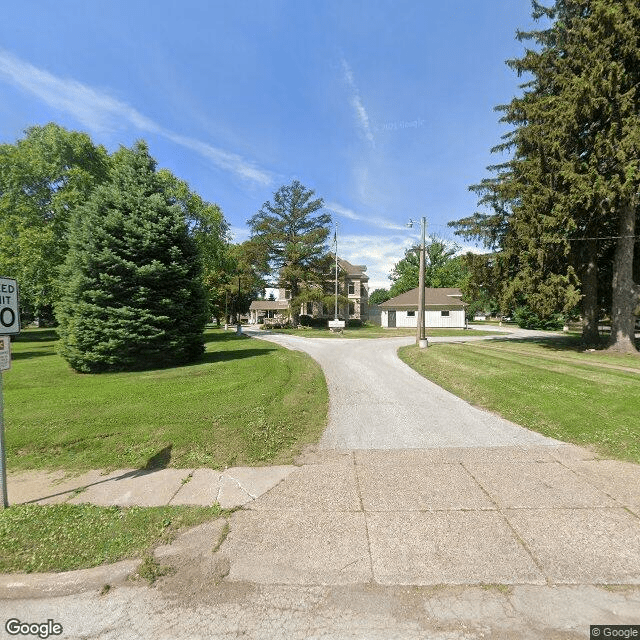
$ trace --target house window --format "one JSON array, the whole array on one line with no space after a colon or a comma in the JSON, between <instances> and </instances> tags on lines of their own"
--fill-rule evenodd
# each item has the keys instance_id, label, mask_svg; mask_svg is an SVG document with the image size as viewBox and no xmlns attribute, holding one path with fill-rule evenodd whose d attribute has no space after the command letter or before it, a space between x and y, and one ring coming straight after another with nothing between
<instances>
[{"instance_id":1,"label":"house window","mask_svg":"<svg viewBox=\"0 0 640 640\"><path fill-rule=\"evenodd\" d=\"M348 293L352 295L355 293L355 287L354 283L350 282L348 285Z\"/></svg>"},{"instance_id":2,"label":"house window","mask_svg":"<svg viewBox=\"0 0 640 640\"><path fill-rule=\"evenodd\" d=\"M448 317L450 314L449 310L442 310L441 312L441 316L444 317Z\"/></svg>"},{"instance_id":3,"label":"house window","mask_svg":"<svg viewBox=\"0 0 640 640\"><path fill-rule=\"evenodd\" d=\"M350 302L349 305L349 315L354 315L355 313L355 304L352 302Z\"/></svg>"},{"instance_id":4,"label":"house window","mask_svg":"<svg viewBox=\"0 0 640 640\"><path fill-rule=\"evenodd\" d=\"M285 299L290 299L291 297L291 291L289 290L285 290Z\"/></svg>"},{"instance_id":5,"label":"house window","mask_svg":"<svg viewBox=\"0 0 640 640\"><path fill-rule=\"evenodd\" d=\"M416 313L414 310L411 310L407 311L407 317L415 317Z\"/></svg>"}]
</instances>

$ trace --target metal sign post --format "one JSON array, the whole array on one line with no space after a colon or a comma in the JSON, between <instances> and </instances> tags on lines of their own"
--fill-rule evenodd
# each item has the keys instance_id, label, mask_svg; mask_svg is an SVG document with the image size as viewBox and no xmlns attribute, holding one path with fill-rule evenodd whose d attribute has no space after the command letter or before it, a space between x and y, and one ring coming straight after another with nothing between
<instances>
[{"instance_id":1,"label":"metal sign post","mask_svg":"<svg viewBox=\"0 0 640 640\"><path fill-rule=\"evenodd\" d=\"M8 499L6 473L6 460L4 430L4 407L2 381L2 371L10 368L11 357L10 352L10 335L20 334L19 297L18 285L15 279L0 277L0 481L3 509L8 507Z\"/></svg>"},{"instance_id":2,"label":"metal sign post","mask_svg":"<svg viewBox=\"0 0 640 640\"><path fill-rule=\"evenodd\" d=\"M10 338L7 336L0 336L0 481L2 497L2 504L3 508L9 507L8 500L6 473L6 460L4 430L4 409L2 371L10 368Z\"/></svg>"},{"instance_id":3,"label":"metal sign post","mask_svg":"<svg viewBox=\"0 0 640 640\"><path fill-rule=\"evenodd\" d=\"M7 508L9 506L8 499L6 475L6 461L4 435L3 401L2 392L2 374L0 371L0 483L2 487L2 504L3 508Z\"/></svg>"}]
</instances>

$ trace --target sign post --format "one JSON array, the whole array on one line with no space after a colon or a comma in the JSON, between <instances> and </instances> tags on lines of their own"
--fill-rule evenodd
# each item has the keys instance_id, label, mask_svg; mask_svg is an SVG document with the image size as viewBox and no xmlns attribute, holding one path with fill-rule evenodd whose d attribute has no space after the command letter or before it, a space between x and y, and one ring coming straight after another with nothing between
<instances>
[{"instance_id":1,"label":"sign post","mask_svg":"<svg viewBox=\"0 0 640 640\"><path fill-rule=\"evenodd\" d=\"M11 359L10 352L10 335L16 335L20 333L18 285L15 279L0 277L0 480L3 509L8 507L8 499L6 475L6 462L4 428L4 407L2 381L2 371L10 368Z\"/></svg>"}]
</instances>

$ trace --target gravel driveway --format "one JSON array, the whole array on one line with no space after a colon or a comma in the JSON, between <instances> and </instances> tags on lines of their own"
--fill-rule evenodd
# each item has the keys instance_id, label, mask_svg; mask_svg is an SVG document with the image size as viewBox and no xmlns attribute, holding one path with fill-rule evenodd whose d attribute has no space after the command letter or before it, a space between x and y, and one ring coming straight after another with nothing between
<instances>
[{"instance_id":1,"label":"gravel driveway","mask_svg":"<svg viewBox=\"0 0 640 640\"><path fill-rule=\"evenodd\" d=\"M330 398L328 426L320 442L320 448L341 450L364 449L411 449L416 448L557 445L557 441L537 434L471 405L422 377L397 357L398 347L415 342L413 337L382 339L318 339L278 334L266 334L260 331L248 331L249 335L274 342L285 347L306 352L321 365L327 381Z\"/></svg>"}]
</instances>

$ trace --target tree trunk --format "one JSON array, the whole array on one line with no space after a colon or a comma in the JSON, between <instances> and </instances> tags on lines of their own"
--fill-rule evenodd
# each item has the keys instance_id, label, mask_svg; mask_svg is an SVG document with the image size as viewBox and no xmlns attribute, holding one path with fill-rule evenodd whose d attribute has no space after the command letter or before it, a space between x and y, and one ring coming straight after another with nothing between
<instances>
[{"instance_id":1,"label":"tree trunk","mask_svg":"<svg viewBox=\"0 0 640 640\"><path fill-rule=\"evenodd\" d=\"M598 289L598 274L597 251L596 241L592 240L586 241L583 271L581 279L582 301L582 341L585 347L591 347L598 346L601 342L598 328L599 322Z\"/></svg>"},{"instance_id":2,"label":"tree trunk","mask_svg":"<svg viewBox=\"0 0 640 640\"><path fill-rule=\"evenodd\" d=\"M622 206L620 216L619 236L614 256L612 290L611 329L611 336L609 350L624 353L638 353L635 344L635 316L634 312L640 300L640 287L633 282L633 266L635 235L635 223L636 213L632 203L628 202Z\"/></svg>"},{"instance_id":3,"label":"tree trunk","mask_svg":"<svg viewBox=\"0 0 640 640\"><path fill-rule=\"evenodd\" d=\"M290 307L291 313L292 325L294 329L298 327L300 314L300 305L297 301L300 292L299 290L299 286L297 282L291 282L291 288Z\"/></svg>"}]
</instances>

